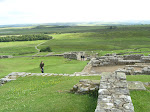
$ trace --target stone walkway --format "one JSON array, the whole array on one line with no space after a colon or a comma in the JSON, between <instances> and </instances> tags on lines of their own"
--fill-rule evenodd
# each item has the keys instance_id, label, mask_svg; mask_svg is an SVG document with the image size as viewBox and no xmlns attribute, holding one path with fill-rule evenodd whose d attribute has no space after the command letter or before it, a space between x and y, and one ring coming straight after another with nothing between
<instances>
[{"instance_id":1,"label":"stone walkway","mask_svg":"<svg viewBox=\"0 0 150 112\"><path fill-rule=\"evenodd\" d=\"M126 75L123 73L106 73L101 76L100 84L98 93L98 97L97 106L95 112L134 112L134 107L132 103L131 97L130 96L128 87L126 79Z\"/></svg>"}]
</instances>

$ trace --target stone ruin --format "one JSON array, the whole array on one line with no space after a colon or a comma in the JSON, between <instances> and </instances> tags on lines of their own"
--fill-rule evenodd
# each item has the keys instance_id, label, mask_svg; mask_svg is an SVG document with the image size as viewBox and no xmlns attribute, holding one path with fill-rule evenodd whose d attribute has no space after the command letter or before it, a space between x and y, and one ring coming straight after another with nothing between
<instances>
[{"instance_id":1,"label":"stone ruin","mask_svg":"<svg viewBox=\"0 0 150 112\"><path fill-rule=\"evenodd\" d=\"M88 61L90 61L91 58L99 56L98 55L98 53L91 52L87 52L81 51L79 52L68 52L64 53L64 58L70 59L81 60L81 56L85 56L85 60Z\"/></svg>"},{"instance_id":2,"label":"stone ruin","mask_svg":"<svg viewBox=\"0 0 150 112\"><path fill-rule=\"evenodd\" d=\"M134 65L136 63L150 63L150 54L149 56L145 56L142 54L136 54L132 55L126 55L122 56L120 55L104 56L99 57L95 58L92 58L90 62L90 64L94 67L104 66L121 65Z\"/></svg>"},{"instance_id":3,"label":"stone ruin","mask_svg":"<svg viewBox=\"0 0 150 112\"><path fill-rule=\"evenodd\" d=\"M81 79L78 84L74 85L72 89L70 89L71 94L72 93L79 94L84 94L97 93L99 89L100 83L100 81L98 80ZM149 86L150 86L150 82L147 82L143 83L139 81L127 81L129 91L130 90L146 90L146 87L145 89L144 85Z\"/></svg>"},{"instance_id":4,"label":"stone ruin","mask_svg":"<svg viewBox=\"0 0 150 112\"><path fill-rule=\"evenodd\" d=\"M95 112L134 112L134 106L133 106L129 91L128 86L126 79L126 75L124 73L120 73L114 72L116 73L110 73L106 74L101 77L99 89L98 93L98 97L97 106L95 110Z\"/></svg>"},{"instance_id":5,"label":"stone ruin","mask_svg":"<svg viewBox=\"0 0 150 112\"><path fill-rule=\"evenodd\" d=\"M115 71L119 72L122 72L126 74L127 75L140 75L145 74L146 75L150 75L150 66L146 66L148 67L144 67L140 70L135 70L135 68L133 67L126 67L123 69L119 69Z\"/></svg>"},{"instance_id":6,"label":"stone ruin","mask_svg":"<svg viewBox=\"0 0 150 112\"><path fill-rule=\"evenodd\" d=\"M89 94L94 92L95 93L98 91L100 82L99 80L93 80L85 79L81 79L78 84L74 85L73 87L70 91L73 93L80 94Z\"/></svg>"}]
</instances>

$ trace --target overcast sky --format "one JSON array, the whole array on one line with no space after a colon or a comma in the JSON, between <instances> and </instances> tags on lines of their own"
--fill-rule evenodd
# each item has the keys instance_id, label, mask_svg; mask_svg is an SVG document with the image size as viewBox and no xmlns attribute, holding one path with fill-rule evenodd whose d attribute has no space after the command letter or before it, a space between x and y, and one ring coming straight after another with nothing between
<instances>
[{"instance_id":1,"label":"overcast sky","mask_svg":"<svg viewBox=\"0 0 150 112\"><path fill-rule=\"evenodd\" d=\"M79 22L100 21L111 21L142 20L150 20L150 0L0 0L0 25L9 24L14 24L35 23L45 23L64 22Z\"/></svg>"}]
</instances>

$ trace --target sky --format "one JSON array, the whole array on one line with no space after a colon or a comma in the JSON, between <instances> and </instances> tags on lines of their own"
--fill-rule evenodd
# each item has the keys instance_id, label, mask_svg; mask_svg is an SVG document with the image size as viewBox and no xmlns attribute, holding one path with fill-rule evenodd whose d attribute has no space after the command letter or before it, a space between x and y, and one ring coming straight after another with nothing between
<instances>
[{"instance_id":1,"label":"sky","mask_svg":"<svg viewBox=\"0 0 150 112\"><path fill-rule=\"evenodd\" d=\"M94 22L98 21L111 22L119 21L140 20L150 20L150 13L149 15L150 8L149 3L150 5L150 0L0 0L0 25L11 24L17 24L38 23L46 23L67 22Z\"/></svg>"}]
</instances>

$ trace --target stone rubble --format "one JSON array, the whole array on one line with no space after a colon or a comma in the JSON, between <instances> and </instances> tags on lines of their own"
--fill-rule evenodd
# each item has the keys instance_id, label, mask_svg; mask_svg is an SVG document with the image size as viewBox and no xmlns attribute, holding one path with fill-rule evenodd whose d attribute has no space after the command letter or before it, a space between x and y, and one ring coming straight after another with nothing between
<instances>
[{"instance_id":1,"label":"stone rubble","mask_svg":"<svg viewBox=\"0 0 150 112\"><path fill-rule=\"evenodd\" d=\"M126 75L124 73L120 73L116 72L114 73L107 73L103 75L102 76L100 82L99 90L98 93L98 97L97 106L95 112L134 112L134 107L132 103L131 97L130 96L126 79Z\"/></svg>"},{"instance_id":2,"label":"stone rubble","mask_svg":"<svg viewBox=\"0 0 150 112\"><path fill-rule=\"evenodd\" d=\"M81 79L78 84L74 85L73 87L70 91L70 92L78 94L87 94L94 93L98 92L100 81L101 80L93 80L85 79Z\"/></svg>"}]
</instances>

